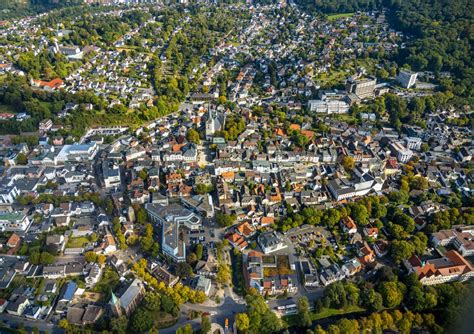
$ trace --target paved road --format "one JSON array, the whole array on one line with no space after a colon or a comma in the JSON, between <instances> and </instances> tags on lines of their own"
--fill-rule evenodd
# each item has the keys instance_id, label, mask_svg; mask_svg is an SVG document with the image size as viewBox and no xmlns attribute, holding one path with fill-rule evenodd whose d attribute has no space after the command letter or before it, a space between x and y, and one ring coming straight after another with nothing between
<instances>
[{"instance_id":1,"label":"paved road","mask_svg":"<svg viewBox=\"0 0 474 334\"><path fill-rule=\"evenodd\" d=\"M211 322L224 326L225 319L229 319L229 323L233 323L234 319L236 313L240 313L246 311L246 305L235 301L230 296L226 295L221 305L213 306L209 306L198 304L190 304L188 303L181 306L181 318L175 326L159 330L159 334L174 334L178 328L182 327L190 323L194 330L200 328L200 318L189 320L187 317L189 311L192 310L210 314Z\"/></svg>"},{"instance_id":2,"label":"paved road","mask_svg":"<svg viewBox=\"0 0 474 334\"><path fill-rule=\"evenodd\" d=\"M5 313L1 313L0 316L0 321L8 327L13 328L17 328L22 324L26 329L31 331L34 327L38 328L40 332L44 333L57 334L61 334L65 332L58 327L53 324L40 320L30 320L23 317L19 317Z\"/></svg>"}]
</instances>

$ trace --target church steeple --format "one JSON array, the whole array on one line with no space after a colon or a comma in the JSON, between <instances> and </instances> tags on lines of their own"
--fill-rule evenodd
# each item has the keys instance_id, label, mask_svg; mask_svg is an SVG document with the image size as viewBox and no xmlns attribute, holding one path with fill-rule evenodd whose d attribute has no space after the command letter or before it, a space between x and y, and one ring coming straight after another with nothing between
<instances>
[{"instance_id":1,"label":"church steeple","mask_svg":"<svg viewBox=\"0 0 474 334\"><path fill-rule=\"evenodd\" d=\"M118 316L121 316L122 314L122 310L121 306L120 299L116 297L112 290L111 293L111 298L109 302L109 306L112 313Z\"/></svg>"}]
</instances>

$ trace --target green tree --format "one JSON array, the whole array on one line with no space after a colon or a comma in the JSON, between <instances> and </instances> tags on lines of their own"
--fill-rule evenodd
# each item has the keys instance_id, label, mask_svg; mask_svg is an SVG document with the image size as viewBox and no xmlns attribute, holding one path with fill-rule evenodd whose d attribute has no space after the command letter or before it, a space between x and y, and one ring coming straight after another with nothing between
<instances>
[{"instance_id":1,"label":"green tree","mask_svg":"<svg viewBox=\"0 0 474 334\"><path fill-rule=\"evenodd\" d=\"M390 249L391 255L394 260L396 263L400 263L404 260L409 258L414 254L415 248L412 244L404 240L394 240L391 245Z\"/></svg>"},{"instance_id":2,"label":"green tree","mask_svg":"<svg viewBox=\"0 0 474 334\"><path fill-rule=\"evenodd\" d=\"M384 301L384 305L389 308L393 308L399 306L403 299L404 293L404 285L399 282L383 282L380 286L380 292L382 296Z\"/></svg>"},{"instance_id":3,"label":"green tree","mask_svg":"<svg viewBox=\"0 0 474 334\"><path fill-rule=\"evenodd\" d=\"M97 260L97 255L96 253L92 251L89 251L84 254L84 256L86 261L90 263L98 261Z\"/></svg>"},{"instance_id":4,"label":"green tree","mask_svg":"<svg viewBox=\"0 0 474 334\"><path fill-rule=\"evenodd\" d=\"M196 247L196 254L197 260L201 260L203 255L203 248L202 244L198 244Z\"/></svg>"},{"instance_id":5,"label":"green tree","mask_svg":"<svg viewBox=\"0 0 474 334\"><path fill-rule=\"evenodd\" d=\"M160 310L161 304L161 297L159 293L150 291L145 294L144 299L144 304L146 308L147 309L152 312L156 312Z\"/></svg>"},{"instance_id":6,"label":"green tree","mask_svg":"<svg viewBox=\"0 0 474 334\"><path fill-rule=\"evenodd\" d=\"M201 327L200 331L202 334L206 334L210 332L211 328L211 322L208 316L202 316L201 319Z\"/></svg>"},{"instance_id":7,"label":"green tree","mask_svg":"<svg viewBox=\"0 0 474 334\"><path fill-rule=\"evenodd\" d=\"M307 298L308 297L300 297L297 304L298 310L298 314L300 318L300 323L302 327L308 327L310 326L312 322L309 309L309 302Z\"/></svg>"},{"instance_id":8,"label":"green tree","mask_svg":"<svg viewBox=\"0 0 474 334\"><path fill-rule=\"evenodd\" d=\"M146 223L147 219L147 215L145 209L142 207L140 207L136 212L136 220L137 224L142 225L143 225Z\"/></svg>"},{"instance_id":9,"label":"green tree","mask_svg":"<svg viewBox=\"0 0 474 334\"><path fill-rule=\"evenodd\" d=\"M216 220L219 226L224 227L228 227L234 224L236 219L236 216L234 215L230 215L218 212L216 215Z\"/></svg>"},{"instance_id":10,"label":"green tree","mask_svg":"<svg viewBox=\"0 0 474 334\"><path fill-rule=\"evenodd\" d=\"M355 203L355 204L350 206L351 208L351 215L354 220L359 224L363 226L367 225L369 216L366 206L362 204Z\"/></svg>"},{"instance_id":11,"label":"green tree","mask_svg":"<svg viewBox=\"0 0 474 334\"><path fill-rule=\"evenodd\" d=\"M118 334L126 334L127 332L128 323L128 319L125 315L120 317L113 317L110 321L110 328L113 333Z\"/></svg>"},{"instance_id":12,"label":"green tree","mask_svg":"<svg viewBox=\"0 0 474 334\"><path fill-rule=\"evenodd\" d=\"M249 330L250 325L250 321L248 315L245 313L238 313L235 318L237 328L240 332L245 333Z\"/></svg>"},{"instance_id":13,"label":"green tree","mask_svg":"<svg viewBox=\"0 0 474 334\"><path fill-rule=\"evenodd\" d=\"M216 277L216 281L222 284L226 284L230 282L231 278L231 271L229 266L223 263L220 263L218 266L218 271Z\"/></svg>"},{"instance_id":14,"label":"green tree","mask_svg":"<svg viewBox=\"0 0 474 334\"><path fill-rule=\"evenodd\" d=\"M353 158L349 156L344 156L341 161L341 164L346 171L349 172L353 171L353 170L355 167L355 162Z\"/></svg>"},{"instance_id":15,"label":"green tree","mask_svg":"<svg viewBox=\"0 0 474 334\"><path fill-rule=\"evenodd\" d=\"M153 325L153 317L150 312L142 307L139 307L133 314L131 318L131 329L135 332L142 332L147 331L151 329Z\"/></svg>"},{"instance_id":16,"label":"green tree","mask_svg":"<svg viewBox=\"0 0 474 334\"><path fill-rule=\"evenodd\" d=\"M191 324L188 324L184 326L177 329L176 334L193 334L193 330Z\"/></svg>"},{"instance_id":17,"label":"green tree","mask_svg":"<svg viewBox=\"0 0 474 334\"><path fill-rule=\"evenodd\" d=\"M143 179L141 180L146 180L148 177L148 171L145 169L141 169L143 170L140 170L138 174L139 178Z\"/></svg>"},{"instance_id":18,"label":"green tree","mask_svg":"<svg viewBox=\"0 0 474 334\"><path fill-rule=\"evenodd\" d=\"M176 267L176 274L181 277L183 278L187 278L192 277L193 273L192 268L188 263L184 262L179 262Z\"/></svg>"},{"instance_id":19,"label":"green tree","mask_svg":"<svg viewBox=\"0 0 474 334\"><path fill-rule=\"evenodd\" d=\"M188 141L193 143L198 144L200 143L200 136L198 132L194 129L190 128L187 133L186 137Z\"/></svg>"},{"instance_id":20,"label":"green tree","mask_svg":"<svg viewBox=\"0 0 474 334\"><path fill-rule=\"evenodd\" d=\"M68 330L70 327L70 325L68 321L66 320L68 319L61 319L58 324L59 327L63 329Z\"/></svg>"},{"instance_id":21,"label":"green tree","mask_svg":"<svg viewBox=\"0 0 474 334\"><path fill-rule=\"evenodd\" d=\"M368 288L366 289L362 289L361 300L363 305L367 308L372 311L379 311L383 309L383 299L381 294L377 292L372 288Z\"/></svg>"},{"instance_id":22,"label":"green tree","mask_svg":"<svg viewBox=\"0 0 474 334\"><path fill-rule=\"evenodd\" d=\"M26 155L23 153L19 153L16 158L16 164L21 165L26 165L28 164L28 160Z\"/></svg>"},{"instance_id":23,"label":"green tree","mask_svg":"<svg viewBox=\"0 0 474 334\"><path fill-rule=\"evenodd\" d=\"M213 188L212 185L200 184L196 184L194 187L195 192L198 194L203 195L212 192Z\"/></svg>"},{"instance_id":24,"label":"green tree","mask_svg":"<svg viewBox=\"0 0 474 334\"><path fill-rule=\"evenodd\" d=\"M274 312L270 310L264 299L258 292L252 290L246 295L247 309L247 313L249 320L249 332L254 333L267 333L278 332L282 327L282 321L278 318Z\"/></svg>"}]
</instances>

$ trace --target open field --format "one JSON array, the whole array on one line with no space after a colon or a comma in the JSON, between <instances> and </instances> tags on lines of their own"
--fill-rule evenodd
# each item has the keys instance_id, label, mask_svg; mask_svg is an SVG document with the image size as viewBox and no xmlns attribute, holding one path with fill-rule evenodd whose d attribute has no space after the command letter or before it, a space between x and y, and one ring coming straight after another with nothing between
<instances>
[{"instance_id":1,"label":"open field","mask_svg":"<svg viewBox=\"0 0 474 334\"><path fill-rule=\"evenodd\" d=\"M330 21L336 20L342 18L352 17L355 14L353 13L342 13L338 14L328 15L327 18Z\"/></svg>"},{"instance_id":2,"label":"open field","mask_svg":"<svg viewBox=\"0 0 474 334\"><path fill-rule=\"evenodd\" d=\"M69 239L66 246L68 248L79 248L85 246L90 241L85 237L77 237L75 238L69 238Z\"/></svg>"},{"instance_id":3,"label":"open field","mask_svg":"<svg viewBox=\"0 0 474 334\"><path fill-rule=\"evenodd\" d=\"M314 312L310 313L312 321L315 321L335 316L344 315L348 314L362 312L366 310L358 306L351 306L341 309L323 308L321 312L318 313ZM283 319L290 327L297 326L301 321L300 317L297 313L296 315L292 315L283 317Z\"/></svg>"}]
</instances>

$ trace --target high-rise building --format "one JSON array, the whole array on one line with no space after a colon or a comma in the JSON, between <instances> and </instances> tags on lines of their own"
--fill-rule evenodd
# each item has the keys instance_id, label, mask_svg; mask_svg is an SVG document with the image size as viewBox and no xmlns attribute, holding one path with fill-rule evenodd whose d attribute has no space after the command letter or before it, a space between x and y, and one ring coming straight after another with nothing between
<instances>
[{"instance_id":1,"label":"high-rise building","mask_svg":"<svg viewBox=\"0 0 474 334\"><path fill-rule=\"evenodd\" d=\"M407 71L401 70L398 75L396 79L400 84L403 87L408 89L415 85L416 83L418 73L414 72Z\"/></svg>"},{"instance_id":2,"label":"high-rise building","mask_svg":"<svg viewBox=\"0 0 474 334\"><path fill-rule=\"evenodd\" d=\"M351 94L355 94L358 98L362 99L372 97L374 93L376 83L376 79L374 78L356 79L351 77L347 80L346 85L346 89L347 93Z\"/></svg>"}]
</instances>

